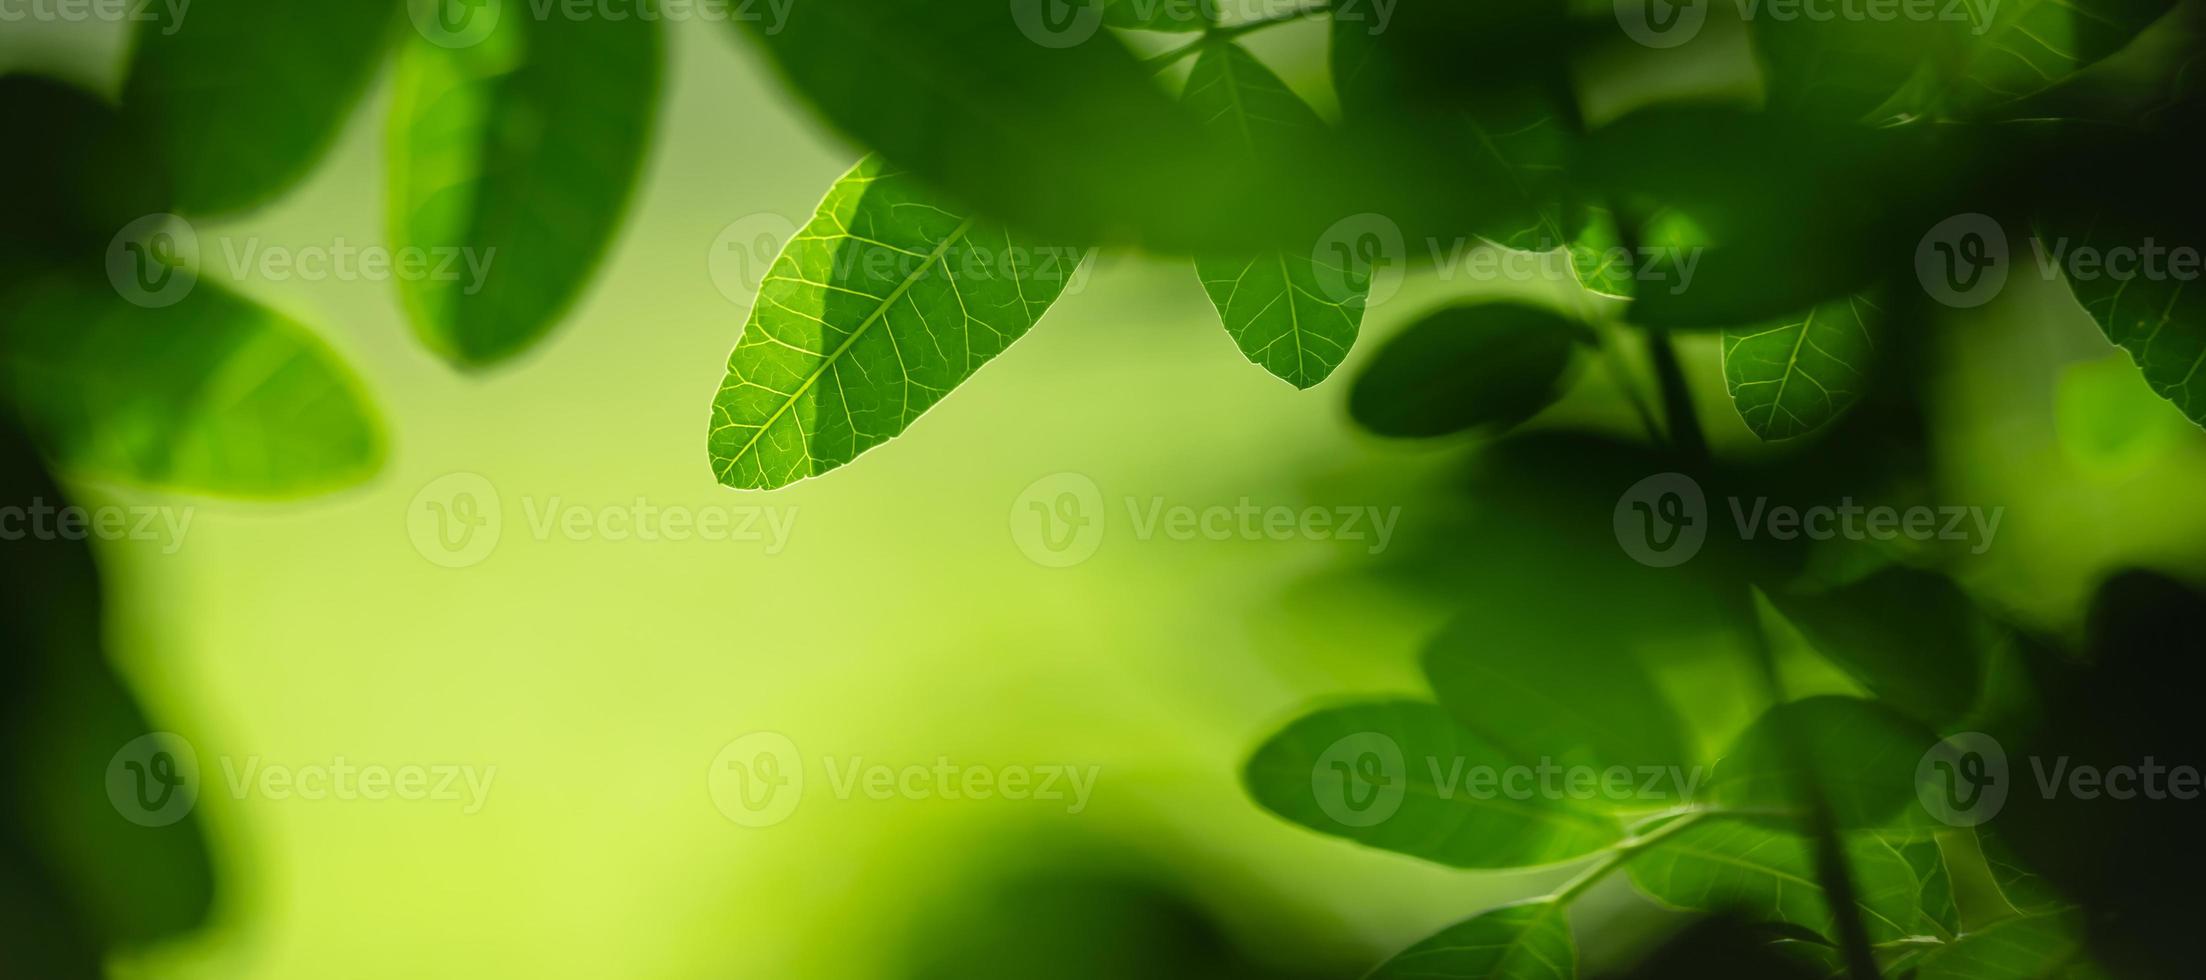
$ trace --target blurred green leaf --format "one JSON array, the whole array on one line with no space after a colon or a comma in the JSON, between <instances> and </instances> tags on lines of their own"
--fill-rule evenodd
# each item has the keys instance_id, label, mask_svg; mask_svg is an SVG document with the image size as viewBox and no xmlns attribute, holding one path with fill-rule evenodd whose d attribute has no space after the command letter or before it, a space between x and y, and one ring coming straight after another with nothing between
<instances>
[{"instance_id":1,"label":"blurred green leaf","mask_svg":"<svg viewBox=\"0 0 2206 980\"><path fill-rule=\"evenodd\" d=\"M1497 908L1453 925L1394 956L1368 974L1366 980L1409 980L1413 978L1449 978L1453 980L1573 980L1576 976L1576 953L1565 904L1544 899Z\"/></svg>"},{"instance_id":2,"label":"blurred green leaf","mask_svg":"<svg viewBox=\"0 0 2206 980\"><path fill-rule=\"evenodd\" d=\"M1839 120L1862 119L1892 100L1917 74L1949 57L1965 31L1965 24L1944 17L1927 18L1905 14L1895 17L1758 17L1751 20L1754 43L1764 69L1767 103L1775 111Z\"/></svg>"},{"instance_id":3,"label":"blurred green leaf","mask_svg":"<svg viewBox=\"0 0 2206 980\"><path fill-rule=\"evenodd\" d=\"M1873 701L1837 696L1820 696L1782 704L1764 713L1735 742L1710 777L1711 796L1726 806L1758 810L1771 809L1804 814L1808 809L1800 795L1806 785L1820 786L1839 828L1884 827L1916 799L1914 776L1919 759L1938 741L1930 731L1891 708Z\"/></svg>"},{"instance_id":4,"label":"blurred green leaf","mask_svg":"<svg viewBox=\"0 0 2206 980\"><path fill-rule=\"evenodd\" d=\"M1241 351L1253 362L1297 387L1306 389L1325 379L1343 361L1356 336L1371 282L1367 261L1343 248L1337 256L1318 255L1314 248L1298 252L1275 251L1247 257L1198 257L1194 263L1208 295ZM1291 151L1293 134L1322 130L1324 124L1311 109L1272 72L1235 43L1207 44L1191 71L1183 101L1208 123L1245 149L1253 161Z\"/></svg>"},{"instance_id":5,"label":"blurred green leaf","mask_svg":"<svg viewBox=\"0 0 2206 980\"><path fill-rule=\"evenodd\" d=\"M1028 331L1065 288L1085 253L1076 248L1036 245L995 225L949 212L916 177L869 156L833 185L812 221L789 243L770 268L714 402L709 448L718 481L741 489L771 489L831 470L898 434L959 384Z\"/></svg>"},{"instance_id":6,"label":"blurred green leaf","mask_svg":"<svg viewBox=\"0 0 2206 980\"><path fill-rule=\"evenodd\" d=\"M1075 6L1087 2L1105 2L1104 23L1116 28L1172 32L1194 32L1206 30L1220 20L1216 0L1061 0Z\"/></svg>"},{"instance_id":7,"label":"blurred green leaf","mask_svg":"<svg viewBox=\"0 0 2206 980\"><path fill-rule=\"evenodd\" d=\"M1425 650L1421 663L1437 697L1462 725L1526 763L1550 761L1566 766L1689 769L1698 760L1687 750L1681 722L1644 668L1629 650L1554 629L1554 622L1472 614L1456 618Z\"/></svg>"},{"instance_id":8,"label":"blurred green leaf","mask_svg":"<svg viewBox=\"0 0 2206 980\"><path fill-rule=\"evenodd\" d=\"M1834 919L1817 875L1811 842L1805 837L1736 819L1704 819L1632 857L1625 870L1635 886L1658 901L1676 908L1737 914L1800 926L1834 938ZM1849 840L1845 849L1862 919L1874 942L1887 942L1924 933L1930 928L1920 909L1920 884L1907 860L1884 842L1868 838Z\"/></svg>"},{"instance_id":9,"label":"blurred green leaf","mask_svg":"<svg viewBox=\"0 0 2206 980\"><path fill-rule=\"evenodd\" d=\"M1872 295L1857 295L1817 306L1801 314L1769 324L1723 330L1723 361L1728 391L1736 409L1749 428L1766 441L1793 438L1825 427L1861 396L1878 354L1877 336L1883 329L1883 312Z\"/></svg>"},{"instance_id":10,"label":"blurred green leaf","mask_svg":"<svg viewBox=\"0 0 2206 980\"><path fill-rule=\"evenodd\" d=\"M1457 867L1504 868L1554 863L1597 851L1623 836L1617 820L1559 794L1513 790L1500 781L1504 769L1533 765L1464 730L1440 706L1410 701L1385 701L1328 708L1297 719L1255 750L1244 776L1251 796L1261 805L1294 822L1323 833ZM1470 776L1484 770L1494 782L1473 784Z\"/></svg>"},{"instance_id":11,"label":"blurred green leaf","mask_svg":"<svg viewBox=\"0 0 2206 980\"><path fill-rule=\"evenodd\" d=\"M1964 108L1994 105L2024 98L2059 82L2085 66L2115 53L2175 5L2174 0L2006 0L1995 6L1967 6L1972 21L1964 61L1951 99ZM1988 23L1982 20L1985 9L1991 13Z\"/></svg>"},{"instance_id":12,"label":"blurred green leaf","mask_svg":"<svg viewBox=\"0 0 2206 980\"><path fill-rule=\"evenodd\" d=\"M171 207L168 174L142 134L123 125L112 108L92 95L63 82L26 75L0 77L0 116L25 149L0 155L0 260L12 263L47 261L53 253L76 255L96 254L120 229L143 216L165 212Z\"/></svg>"},{"instance_id":13,"label":"blurred green leaf","mask_svg":"<svg viewBox=\"0 0 2206 980\"><path fill-rule=\"evenodd\" d=\"M0 966L11 976L99 978L103 955L194 929L205 919L212 899L213 871L198 822L185 811L182 818L149 826L127 820L109 795L112 759L152 728L109 665L103 645L101 584L89 545L78 539L16 532L7 543L7 561L0 566L0 619L8 623L9 646L0 660L0 815ZM68 503L15 426L0 421L0 502L21 513Z\"/></svg>"},{"instance_id":14,"label":"blurred green leaf","mask_svg":"<svg viewBox=\"0 0 2206 980\"><path fill-rule=\"evenodd\" d=\"M656 20L507 16L478 43L454 48L415 36L400 56L389 128L390 236L398 247L457 257L448 274L398 278L399 289L421 338L442 356L461 366L484 366L512 356L544 336L580 295L617 231L651 140L663 47Z\"/></svg>"},{"instance_id":15,"label":"blurred green leaf","mask_svg":"<svg viewBox=\"0 0 2206 980\"><path fill-rule=\"evenodd\" d=\"M194 283L174 305L152 308L126 301L110 282L74 269L49 269L23 275L0 286L0 365L11 397L42 448L62 470L75 474L190 492L258 498L294 498L350 486L374 474L385 449L380 425L356 377L305 327L204 280Z\"/></svg>"},{"instance_id":16,"label":"blurred green leaf","mask_svg":"<svg viewBox=\"0 0 2206 980\"><path fill-rule=\"evenodd\" d=\"M174 173L176 208L197 216L243 211L270 201L300 180L331 143L376 70L400 18L400 0L196 0L173 11L189 15L173 22L169 5L148 5L155 18L141 23L121 105L132 126L149 136Z\"/></svg>"},{"instance_id":17,"label":"blurred green leaf","mask_svg":"<svg viewBox=\"0 0 2206 980\"><path fill-rule=\"evenodd\" d=\"M1945 575L1893 566L1858 581L1812 595L1772 592L1771 601L1807 638L1815 648L1887 704L1934 728L1960 719L1975 706L1988 646L1992 640L1991 627L1970 597Z\"/></svg>"},{"instance_id":18,"label":"blurred green leaf","mask_svg":"<svg viewBox=\"0 0 2206 980\"><path fill-rule=\"evenodd\" d=\"M1412 438L1443 436L1476 428L1505 429L1531 418L1559 398L1576 343L1590 336L1584 325L1542 308L1513 303L1489 303L1445 308L1429 314L1393 338L1369 361L1349 395L1350 414L1359 425L1377 435Z\"/></svg>"}]
</instances>

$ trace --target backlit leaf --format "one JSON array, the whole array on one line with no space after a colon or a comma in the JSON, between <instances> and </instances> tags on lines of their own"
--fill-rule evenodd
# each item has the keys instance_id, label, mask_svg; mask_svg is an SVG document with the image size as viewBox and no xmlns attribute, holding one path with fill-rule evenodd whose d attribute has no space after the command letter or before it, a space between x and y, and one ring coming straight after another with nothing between
<instances>
[{"instance_id":1,"label":"backlit leaf","mask_svg":"<svg viewBox=\"0 0 2206 980\"><path fill-rule=\"evenodd\" d=\"M1769 441L1807 434L1830 423L1862 394L1877 351L1877 335L1883 326L1883 312L1873 297L1857 295L1817 306L1800 315L1758 326L1726 328L1723 332L1723 360L1728 391L1742 419L1759 436Z\"/></svg>"},{"instance_id":2,"label":"backlit leaf","mask_svg":"<svg viewBox=\"0 0 2206 980\"><path fill-rule=\"evenodd\" d=\"M1494 909L1449 927L1387 960L1367 976L1366 980L1410 980L1415 977L1436 980L1573 980L1576 976L1576 952L1565 905L1551 900L1537 900Z\"/></svg>"},{"instance_id":3,"label":"backlit leaf","mask_svg":"<svg viewBox=\"0 0 2206 980\"><path fill-rule=\"evenodd\" d=\"M1625 868L1633 884L1653 898L1676 908L1738 914L1800 926L1834 937L1832 912L1817 877L1811 842L1805 837L1736 819L1703 819L1632 857ZM1919 907L1919 883L1906 858L1885 843L1871 838L1847 842L1848 864L1861 915L1873 942L1887 942L1925 933L1929 926Z\"/></svg>"},{"instance_id":4,"label":"backlit leaf","mask_svg":"<svg viewBox=\"0 0 2206 980\"><path fill-rule=\"evenodd\" d=\"M1710 778L1710 790L1716 800L1730 807L1806 812L1803 785L1819 785L1840 828L1883 827L1914 804L1916 763L1937 741L1928 729L1879 702L1838 696L1820 696L1786 703L1767 711L1737 738Z\"/></svg>"}]
</instances>

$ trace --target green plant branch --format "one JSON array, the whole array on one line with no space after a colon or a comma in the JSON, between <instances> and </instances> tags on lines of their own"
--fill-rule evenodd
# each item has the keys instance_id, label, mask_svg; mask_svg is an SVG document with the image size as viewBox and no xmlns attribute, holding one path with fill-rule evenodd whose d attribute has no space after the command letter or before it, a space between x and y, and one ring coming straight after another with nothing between
<instances>
[{"instance_id":1,"label":"green plant branch","mask_svg":"<svg viewBox=\"0 0 2206 980\"><path fill-rule=\"evenodd\" d=\"M1992 924L2021 914L2004 894L1983 855L1978 837L1973 828L1941 830L1933 836L1947 874L1957 915L1959 929L1964 933L1976 932Z\"/></svg>"},{"instance_id":2,"label":"green plant branch","mask_svg":"<svg viewBox=\"0 0 2206 980\"><path fill-rule=\"evenodd\" d=\"M1568 903L1625 863L1636 854L1705 819L1727 815L1724 811L1699 810L1684 813L1668 823L1648 833L1631 837L1612 846L1600 861L1567 882L1549 896L1549 900L1559 903Z\"/></svg>"},{"instance_id":3,"label":"green plant branch","mask_svg":"<svg viewBox=\"0 0 2206 980\"><path fill-rule=\"evenodd\" d=\"M1321 1L1253 20L1231 25L1210 25L1199 38L1150 59L1144 63L1153 71L1161 71L1209 43L1223 43L1255 31L1285 23L1301 20L1329 12L1333 5L1330 0Z\"/></svg>"}]
</instances>

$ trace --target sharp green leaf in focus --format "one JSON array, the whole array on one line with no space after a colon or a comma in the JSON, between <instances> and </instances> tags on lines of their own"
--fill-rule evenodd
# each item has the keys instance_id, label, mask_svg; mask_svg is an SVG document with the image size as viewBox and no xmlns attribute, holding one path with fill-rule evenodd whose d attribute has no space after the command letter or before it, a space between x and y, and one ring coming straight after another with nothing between
<instances>
[{"instance_id":1,"label":"sharp green leaf in focus","mask_svg":"<svg viewBox=\"0 0 2206 980\"><path fill-rule=\"evenodd\" d=\"M1882 328L1883 312L1871 297L1854 296L1824 304L1776 323L1723 330L1723 361L1728 391L1737 410L1750 429L1766 441L1793 438L1825 427L1861 396L1877 351L1877 334Z\"/></svg>"},{"instance_id":2,"label":"sharp green leaf in focus","mask_svg":"<svg viewBox=\"0 0 2206 980\"><path fill-rule=\"evenodd\" d=\"M903 432L915 419L1030 329L1065 288L1085 253L1078 248L1037 245L993 224L946 210L916 178L870 156L835 183L815 215L770 267L714 402L709 444L714 473L722 484L743 489L773 489L835 468Z\"/></svg>"},{"instance_id":3,"label":"sharp green leaf in focus","mask_svg":"<svg viewBox=\"0 0 2206 980\"><path fill-rule=\"evenodd\" d=\"M1571 980L1577 976L1575 944L1570 930L1566 905L1556 901L1543 899L1494 909L1449 927L1385 961L1364 980Z\"/></svg>"},{"instance_id":4,"label":"sharp green leaf in focus","mask_svg":"<svg viewBox=\"0 0 2206 980\"><path fill-rule=\"evenodd\" d=\"M1966 5L1971 21L1963 64L1950 99L1962 108L1978 108L2018 100L2058 83L2075 72L2119 50L2175 5L2173 0L2006 0L1995 6ZM1988 24L1983 19L1985 10L1990 11Z\"/></svg>"},{"instance_id":5,"label":"sharp green leaf in focus","mask_svg":"<svg viewBox=\"0 0 2206 980\"><path fill-rule=\"evenodd\" d=\"M1583 325L1541 308L1510 302L1445 308L1428 315L1388 341L1365 367L1350 394L1350 416L1367 431L1389 437L1430 438L1479 429L1503 430L1531 418L1559 399L1574 358L1576 344L1591 335Z\"/></svg>"},{"instance_id":6,"label":"sharp green leaf in focus","mask_svg":"<svg viewBox=\"0 0 2206 980\"><path fill-rule=\"evenodd\" d=\"M2174 404L2192 422L2206 427L2206 374L2200 373L2206 362L2206 291L2193 279L2135 274L2125 278L2106 273L2090 277L2067 276L2073 295L2111 341L2130 353L2151 390ZM2140 244L2152 241L2152 237L2128 238L2101 234L2047 244L2064 249L2103 245Z\"/></svg>"},{"instance_id":7,"label":"sharp green leaf in focus","mask_svg":"<svg viewBox=\"0 0 2206 980\"><path fill-rule=\"evenodd\" d=\"M1654 899L1676 908L1738 914L1800 926L1832 937L1833 917L1817 875L1811 845L1808 838L1737 819L1704 819L1633 856L1625 867L1633 884ZM1907 859L1880 840L1850 840L1845 850L1862 918L1874 942L1887 942L1925 933L1933 927L1920 910L1920 885Z\"/></svg>"},{"instance_id":8,"label":"sharp green leaf in focus","mask_svg":"<svg viewBox=\"0 0 2206 980\"><path fill-rule=\"evenodd\" d=\"M657 98L662 45L656 20L507 16L478 43L453 48L416 36L400 57L389 131L390 228L394 244L458 259L434 264L430 276L398 277L398 287L421 338L456 365L483 366L510 357L544 336L584 290L618 228L646 154Z\"/></svg>"},{"instance_id":9,"label":"sharp green leaf in focus","mask_svg":"<svg viewBox=\"0 0 2206 980\"><path fill-rule=\"evenodd\" d=\"M194 217L241 211L268 202L302 179L346 121L404 19L401 0L204 0L175 9L186 15L177 23L167 20L172 5L150 4L144 9L162 13L140 25L122 102L126 117L160 149L174 175L176 208Z\"/></svg>"},{"instance_id":10,"label":"sharp green leaf in focus","mask_svg":"<svg viewBox=\"0 0 2206 980\"><path fill-rule=\"evenodd\" d=\"M1710 778L1710 792L1716 801L1732 807L1805 813L1801 787L1811 778L1826 797L1838 827L1863 828L1886 826L1905 812L1918 816L1914 779L1919 760L1938 740L1928 729L1880 702L1839 696L1819 696L1782 704L1764 713L1733 744Z\"/></svg>"},{"instance_id":11,"label":"sharp green leaf in focus","mask_svg":"<svg viewBox=\"0 0 2206 980\"><path fill-rule=\"evenodd\" d=\"M1296 720L1255 750L1244 775L1250 794L1261 805L1290 820L1323 833L1457 867L1506 868L1552 863L1588 854L1617 841L1623 835L1618 820L1558 793L1508 791L1493 779L1506 769L1529 771L1539 760L1521 761L1467 731L1435 704L1392 700L1324 709Z\"/></svg>"},{"instance_id":12,"label":"sharp green leaf in focus","mask_svg":"<svg viewBox=\"0 0 2206 980\"><path fill-rule=\"evenodd\" d=\"M1325 379L1344 359L1357 334L1369 290L1371 270L1366 257L1346 253L1327 255L1314 248L1295 252L1278 251L1239 257L1198 257L1194 264L1210 299L1239 348L1250 360L1298 388L1308 388ZM1235 43L1207 44L1191 71L1183 101L1212 128L1247 150L1252 160L1274 156L1292 145L1279 135L1322 129L1319 117L1271 71Z\"/></svg>"},{"instance_id":13,"label":"sharp green leaf in focus","mask_svg":"<svg viewBox=\"0 0 2206 980\"><path fill-rule=\"evenodd\" d=\"M151 309L125 302L105 279L53 270L16 280L0 293L0 361L29 430L60 469L74 475L156 486L177 491L255 498L294 498L349 486L374 474L385 449L380 425L355 376L303 326L203 280L174 305Z\"/></svg>"}]
</instances>

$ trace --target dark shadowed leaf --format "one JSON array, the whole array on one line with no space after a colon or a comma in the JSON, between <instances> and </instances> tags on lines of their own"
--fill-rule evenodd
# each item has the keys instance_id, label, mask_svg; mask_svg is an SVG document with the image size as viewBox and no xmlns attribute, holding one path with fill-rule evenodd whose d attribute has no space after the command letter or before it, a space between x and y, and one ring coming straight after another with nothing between
<instances>
[{"instance_id":1,"label":"dark shadowed leaf","mask_svg":"<svg viewBox=\"0 0 2206 980\"><path fill-rule=\"evenodd\" d=\"M1574 357L1574 345L1590 336L1582 325L1545 309L1512 303L1449 307L1430 314L1389 341L1364 369L1350 395L1350 414L1364 428L1379 435L1411 438L1447 435L1477 428L1504 429L1530 418L1560 397L1562 383Z\"/></svg>"},{"instance_id":2,"label":"dark shadowed leaf","mask_svg":"<svg viewBox=\"0 0 2206 980\"><path fill-rule=\"evenodd\" d=\"M204 0L174 8L187 15L179 22L168 21L170 5L150 4L158 18L141 23L123 97L124 111L134 127L147 133L175 174L175 204L194 216L241 211L268 202L300 180L329 146L377 68L393 33L404 20L402 0Z\"/></svg>"},{"instance_id":3,"label":"dark shadowed leaf","mask_svg":"<svg viewBox=\"0 0 2206 980\"><path fill-rule=\"evenodd\" d=\"M131 221L170 209L167 173L142 135L123 125L111 108L88 93L56 80L13 74L0 80L0 117L22 143L18 151L0 155L0 256L22 251L27 262L43 258L50 251L76 255L94 254Z\"/></svg>"},{"instance_id":4,"label":"dark shadowed leaf","mask_svg":"<svg viewBox=\"0 0 2206 980\"><path fill-rule=\"evenodd\" d=\"M1766 712L1735 741L1710 778L1710 792L1718 802L1733 807L1806 813L1802 787L1810 780L1821 788L1840 828L1880 827L1891 822L1916 801L1915 778L1918 761L1938 740L1927 728L1879 702L1836 696L1819 696L1781 705Z\"/></svg>"},{"instance_id":5,"label":"dark shadowed leaf","mask_svg":"<svg viewBox=\"0 0 2206 980\"><path fill-rule=\"evenodd\" d=\"M1648 895L1671 907L1737 915L1800 926L1833 937L1833 916L1818 878L1810 841L1795 834L1736 819L1714 818L1685 829L1632 857L1626 868L1632 883ZM1906 859L1885 843L1869 838L1847 842L1848 863L1863 921L1875 943L1924 934L1931 927L1920 909L1919 882Z\"/></svg>"},{"instance_id":6,"label":"dark shadowed leaf","mask_svg":"<svg viewBox=\"0 0 2206 980\"><path fill-rule=\"evenodd\" d=\"M1576 976L1576 949L1569 925L1567 905L1551 900L1538 900L1497 908L1451 926L1392 957L1367 976L1367 980L1408 980L1425 977L1434 980L1573 980Z\"/></svg>"},{"instance_id":7,"label":"dark shadowed leaf","mask_svg":"<svg viewBox=\"0 0 2206 980\"><path fill-rule=\"evenodd\" d=\"M1622 831L1616 819L1559 794L1528 791L1522 780L1513 790L1501 781L1504 769L1531 767L1460 727L1440 706L1410 701L1390 701L1349 705L1317 711L1297 720L1259 746L1247 765L1244 781L1257 803L1292 821L1320 832L1457 867L1504 868L1553 863L1590 853L1618 840Z\"/></svg>"},{"instance_id":8,"label":"dark shadowed leaf","mask_svg":"<svg viewBox=\"0 0 2206 980\"><path fill-rule=\"evenodd\" d=\"M1963 717L1975 704L1991 628L1968 595L1944 575L1896 566L1816 595L1771 593L1771 600L1821 654L1833 661L1884 702L1933 728Z\"/></svg>"},{"instance_id":9,"label":"dark shadowed leaf","mask_svg":"<svg viewBox=\"0 0 2206 980\"><path fill-rule=\"evenodd\" d=\"M657 102L662 43L656 21L529 17L518 7L477 43L454 47L411 35L399 61L390 125L390 219L393 244L462 260L439 264L438 275L398 278L399 289L418 332L429 346L455 364L478 367L510 357L544 336L582 292L617 231L648 147Z\"/></svg>"}]
</instances>

